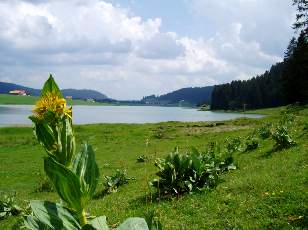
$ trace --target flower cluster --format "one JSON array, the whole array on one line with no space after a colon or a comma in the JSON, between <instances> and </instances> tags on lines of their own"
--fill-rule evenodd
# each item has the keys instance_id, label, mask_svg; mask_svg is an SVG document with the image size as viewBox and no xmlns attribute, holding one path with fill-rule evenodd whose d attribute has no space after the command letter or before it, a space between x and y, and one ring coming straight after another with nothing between
<instances>
[{"instance_id":1,"label":"flower cluster","mask_svg":"<svg viewBox=\"0 0 308 230\"><path fill-rule=\"evenodd\" d=\"M51 113L52 115L56 117L60 117L61 115L65 115L71 118L72 118L72 108L67 108L66 100L65 99L60 97L57 93L53 92L48 92L40 98L37 102L33 111L34 115L39 119L41 120L45 118L47 114Z\"/></svg>"}]
</instances>

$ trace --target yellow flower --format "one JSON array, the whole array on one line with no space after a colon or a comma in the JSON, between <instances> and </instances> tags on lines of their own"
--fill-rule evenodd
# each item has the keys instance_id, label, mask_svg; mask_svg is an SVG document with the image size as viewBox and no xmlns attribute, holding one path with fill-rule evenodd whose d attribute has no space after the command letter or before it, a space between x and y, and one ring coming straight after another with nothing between
<instances>
[{"instance_id":1,"label":"yellow flower","mask_svg":"<svg viewBox=\"0 0 308 230\"><path fill-rule=\"evenodd\" d=\"M46 113L49 111L55 114L56 115L66 115L70 117L71 119L72 115L72 110L71 108L67 108L66 104L66 100L64 98L60 98L57 94L52 92L48 92L38 100L33 111L34 115L40 119L43 119Z\"/></svg>"}]
</instances>

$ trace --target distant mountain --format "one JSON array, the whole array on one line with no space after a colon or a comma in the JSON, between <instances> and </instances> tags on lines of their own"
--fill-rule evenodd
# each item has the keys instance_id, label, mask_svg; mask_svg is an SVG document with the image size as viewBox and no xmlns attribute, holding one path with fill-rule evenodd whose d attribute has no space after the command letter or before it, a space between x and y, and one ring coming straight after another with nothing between
<instances>
[{"instance_id":1,"label":"distant mountain","mask_svg":"<svg viewBox=\"0 0 308 230\"><path fill-rule=\"evenodd\" d=\"M92 98L98 100L102 100L107 99L109 98L105 95L99 92L94 90L82 89L64 89L62 90L61 90L64 96L72 96L74 100L75 99L85 99ZM0 82L0 94L7 94L12 90L21 89L19 90L24 90L29 94L35 96L39 96L40 94L40 90L27 87L11 83Z\"/></svg>"},{"instance_id":2,"label":"distant mountain","mask_svg":"<svg viewBox=\"0 0 308 230\"><path fill-rule=\"evenodd\" d=\"M190 104L196 106L198 106L202 104L210 104L211 100L211 96L214 86L208 86L204 87L198 87L184 88L168 93L164 95L158 96L153 95L144 97L141 101L142 101L147 104L158 104L162 105L177 104L181 103L184 104Z\"/></svg>"},{"instance_id":3,"label":"distant mountain","mask_svg":"<svg viewBox=\"0 0 308 230\"><path fill-rule=\"evenodd\" d=\"M76 98L81 99L85 99L90 98L98 100L102 100L107 99L109 98L105 95L99 92L94 90L84 89L64 89L62 90L61 90L64 96L71 96L76 99Z\"/></svg>"}]
</instances>

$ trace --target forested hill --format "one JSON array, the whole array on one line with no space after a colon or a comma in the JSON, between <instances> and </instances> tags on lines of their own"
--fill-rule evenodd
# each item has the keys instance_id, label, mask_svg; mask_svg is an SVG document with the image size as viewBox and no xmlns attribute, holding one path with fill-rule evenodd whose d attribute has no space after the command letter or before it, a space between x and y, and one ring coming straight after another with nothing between
<instances>
[{"instance_id":1,"label":"forested hill","mask_svg":"<svg viewBox=\"0 0 308 230\"><path fill-rule=\"evenodd\" d=\"M203 104L210 104L212 91L214 87L215 86L207 86L205 87L200 87L184 88L168 93L164 95L158 96L153 95L145 97L141 100L143 102L149 104L169 105L182 103L183 104L188 104L196 106Z\"/></svg>"},{"instance_id":2,"label":"forested hill","mask_svg":"<svg viewBox=\"0 0 308 230\"><path fill-rule=\"evenodd\" d=\"M227 84L217 85L213 90L211 104L211 109L216 110L223 109L228 110L232 110L243 109L244 105L246 109L261 108L272 107L279 106L284 104L284 97L282 87L282 79L286 64L284 63L279 63L272 66L270 71L266 71L263 75L255 77L249 80L242 80L244 81L237 80Z\"/></svg>"},{"instance_id":3,"label":"forested hill","mask_svg":"<svg viewBox=\"0 0 308 230\"><path fill-rule=\"evenodd\" d=\"M75 99L86 99L90 98L98 100L108 99L106 98L109 98L105 95L99 92L94 90L80 89L64 89L62 90L61 90L64 96L71 96ZM24 90L29 94L35 96L39 96L40 94L40 90L27 87L20 85L14 84L12 83L0 82L0 94L7 94L10 92L9 91L18 89L19 90Z\"/></svg>"}]
</instances>

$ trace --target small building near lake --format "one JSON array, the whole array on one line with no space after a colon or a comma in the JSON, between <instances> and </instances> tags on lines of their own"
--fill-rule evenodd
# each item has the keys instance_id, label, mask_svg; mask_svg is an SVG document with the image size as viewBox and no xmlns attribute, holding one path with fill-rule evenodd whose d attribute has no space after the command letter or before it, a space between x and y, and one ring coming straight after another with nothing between
<instances>
[{"instance_id":1,"label":"small building near lake","mask_svg":"<svg viewBox=\"0 0 308 230\"><path fill-rule=\"evenodd\" d=\"M27 94L25 90L13 90L8 92L10 93L8 94L13 95L18 95L27 96Z\"/></svg>"}]
</instances>

